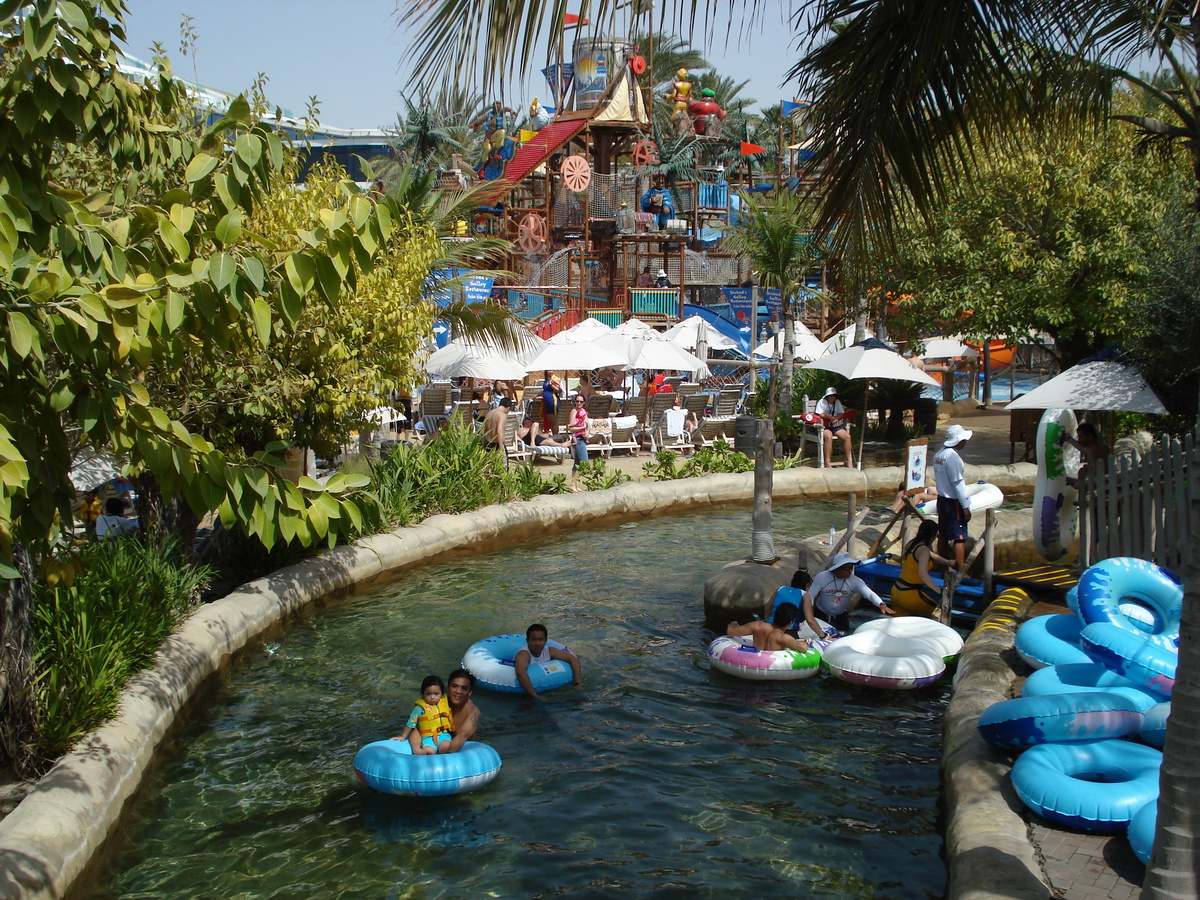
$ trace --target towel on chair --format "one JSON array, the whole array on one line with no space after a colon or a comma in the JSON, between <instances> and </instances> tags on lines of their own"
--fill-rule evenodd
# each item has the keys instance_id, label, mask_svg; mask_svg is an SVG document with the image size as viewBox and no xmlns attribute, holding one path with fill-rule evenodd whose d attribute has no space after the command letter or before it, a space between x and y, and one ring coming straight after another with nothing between
<instances>
[{"instance_id":1,"label":"towel on chair","mask_svg":"<svg viewBox=\"0 0 1200 900\"><path fill-rule=\"evenodd\" d=\"M685 429L687 417L687 412L684 408L673 407L663 411L666 433L670 437L683 437L686 433Z\"/></svg>"}]
</instances>

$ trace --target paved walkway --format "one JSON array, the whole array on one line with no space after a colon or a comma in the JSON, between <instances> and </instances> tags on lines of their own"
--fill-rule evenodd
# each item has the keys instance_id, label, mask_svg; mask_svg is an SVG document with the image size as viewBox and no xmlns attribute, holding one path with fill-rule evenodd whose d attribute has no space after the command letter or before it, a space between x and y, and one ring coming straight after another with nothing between
<instances>
[{"instance_id":1,"label":"paved walkway","mask_svg":"<svg viewBox=\"0 0 1200 900\"><path fill-rule=\"evenodd\" d=\"M1097 835L1050 826L1031 814L1031 838L1043 861L1045 872L1056 897L1071 900L1135 900L1140 894L1145 868L1135 856L1123 835Z\"/></svg>"}]
</instances>

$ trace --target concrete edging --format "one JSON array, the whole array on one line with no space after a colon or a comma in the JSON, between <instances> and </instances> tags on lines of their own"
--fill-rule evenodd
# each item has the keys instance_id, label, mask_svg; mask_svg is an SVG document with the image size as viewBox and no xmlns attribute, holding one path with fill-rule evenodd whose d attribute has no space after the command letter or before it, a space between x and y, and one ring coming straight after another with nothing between
<instances>
[{"instance_id":1,"label":"concrete edging","mask_svg":"<svg viewBox=\"0 0 1200 900\"><path fill-rule=\"evenodd\" d=\"M978 622L960 656L952 697L943 718L943 788L947 817L945 853L948 865L947 900L1046 900L1052 896L1035 853L1022 812L1024 808L1010 782L1011 756L985 743L976 727L981 713L994 703L1011 698L1016 674L1001 654L1014 652L1015 631L1031 601L1020 589L1010 589L996 598Z\"/></svg>"},{"instance_id":2,"label":"concrete edging","mask_svg":"<svg viewBox=\"0 0 1200 900\"><path fill-rule=\"evenodd\" d=\"M59 761L0 824L0 899L5 900L48 900L65 895L119 823L126 802L135 793L159 746L198 687L228 664L231 658L266 629L324 596L345 592L390 572L450 553L495 548L542 532L725 503L744 503L753 500L752 472L656 483L632 482L607 491L547 496L488 507L465 514L433 516L418 525L362 539L247 584L223 598L197 610L159 649L156 665L133 678L120 700L116 717L89 735ZM773 498L780 499L858 492L893 492L903 476L902 466L866 470L800 468L775 472ZM1031 463L1006 466L967 466L968 480L990 480L1004 489L1030 489L1037 473Z\"/></svg>"}]
</instances>

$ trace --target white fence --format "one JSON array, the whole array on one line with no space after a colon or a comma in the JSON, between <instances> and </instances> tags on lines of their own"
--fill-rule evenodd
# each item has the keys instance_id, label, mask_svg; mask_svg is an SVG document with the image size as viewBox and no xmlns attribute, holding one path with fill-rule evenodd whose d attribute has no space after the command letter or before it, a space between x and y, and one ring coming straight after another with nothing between
<instances>
[{"instance_id":1,"label":"white fence","mask_svg":"<svg viewBox=\"0 0 1200 900\"><path fill-rule=\"evenodd\" d=\"M1180 438L1165 437L1138 459L1123 455L1112 459L1108 473L1085 479L1081 486L1080 561L1083 567L1113 556L1137 557L1180 572L1187 557L1191 508L1188 478L1196 469L1197 431Z\"/></svg>"}]
</instances>

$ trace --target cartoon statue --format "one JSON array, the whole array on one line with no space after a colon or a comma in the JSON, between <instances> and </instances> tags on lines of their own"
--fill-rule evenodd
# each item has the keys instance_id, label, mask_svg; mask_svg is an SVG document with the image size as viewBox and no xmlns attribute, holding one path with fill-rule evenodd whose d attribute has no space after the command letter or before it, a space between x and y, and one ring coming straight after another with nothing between
<instances>
[{"instance_id":1,"label":"cartoon statue","mask_svg":"<svg viewBox=\"0 0 1200 900\"><path fill-rule=\"evenodd\" d=\"M725 118L726 113L715 101L715 91L706 88L701 91L701 99L690 101L687 105L687 112L692 121L695 132L699 135L718 136L720 132L720 121Z\"/></svg>"},{"instance_id":2,"label":"cartoon statue","mask_svg":"<svg viewBox=\"0 0 1200 900\"><path fill-rule=\"evenodd\" d=\"M667 186L665 175L654 175L652 187L642 195L640 205L643 212L655 214L659 230L666 229L668 220L674 218L675 212L674 201L670 190Z\"/></svg>"},{"instance_id":3,"label":"cartoon statue","mask_svg":"<svg viewBox=\"0 0 1200 900\"><path fill-rule=\"evenodd\" d=\"M689 71L685 68L680 68L676 74L676 79L667 95L668 98L674 105L673 118L682 122L688 122L688 104L691 99L692 91L692 85L688 79Z\"/></svg>"},{"instance_id":4,"label":"cartoon statue","mask_svg":"<svg viewBox=\"0 0 1200 900\"><path fill-rule=\"evenodd\" d=\"M515 111L510 108L502 106L501 101L495 101L486 116L472 124L472 129L476 130L483 124L485 132L480 169L481 174L484 167L492 156L500 156L505 147L507 137L508 123L504 114L515 116Z\"/></svg>"},{"instance_id":5,"label":"cartoon statue","mask_svg":"<svg viewBox=\"0 0 1200 900\"><path fill-rule=\"evenodd\" d=\"M530 106L529 111L529 124L530 130L536 132L547 126L550 122L552 118L551 113L545 107L540 104L538 97L535 97Z\"/></svg>"}]
</instances>

